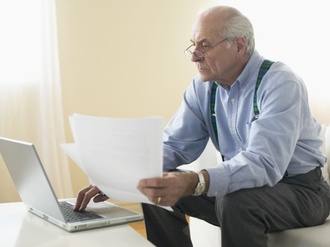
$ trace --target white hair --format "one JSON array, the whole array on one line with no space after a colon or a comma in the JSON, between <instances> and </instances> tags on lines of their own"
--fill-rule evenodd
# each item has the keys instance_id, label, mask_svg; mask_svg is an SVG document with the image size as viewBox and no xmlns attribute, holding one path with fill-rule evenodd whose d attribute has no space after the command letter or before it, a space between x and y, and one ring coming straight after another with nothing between
<instances>
[{"instance_id":1,"label":"white hair","mask_svg":"<svg viewBox=\"0 0 330 247\"><path fill-rule=\"evenodd\" d=\"M222 20L219 24L219 34L222 38L226 38L229 40L234 40L237 38L244 38L247 46L246 50L246 54L251 55L255 48L254 30L252 25L248 18L241 13L241 12L234 8L226 6L216 6L203 11L198 17L203 17L211 15L214 16L219 16L223 17L215 20Z\"/></svg>"}]
</instances>

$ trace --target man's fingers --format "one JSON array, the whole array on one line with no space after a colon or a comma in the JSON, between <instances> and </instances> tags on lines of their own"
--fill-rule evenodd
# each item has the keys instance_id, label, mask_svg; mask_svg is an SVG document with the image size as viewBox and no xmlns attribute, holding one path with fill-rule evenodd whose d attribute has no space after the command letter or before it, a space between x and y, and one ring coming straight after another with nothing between
<instances>
[{"instance_id":1,"label":"man's fingers","mask_svg":"<svg viewBox=\"0 0 330 247\"><path fill-rule=\"evenodd\" d=\"M109 199L109 197L103 194L102 196L101 194L96 196L93 198L93 200L95 203L104 201L108 199Z\"/></svg>"},{"instance_id":2,"label":"man's fingers","mask_svg":"<svg viewBox=\"0 0 330 247\"><path fill-rule=\"evenodd\" d=\"M174 172L170 173L164 173L162 178L152 178L144 179L140 180L137 187L140 191L143 194L153 203L157 205L168 206L173 206L184 194L186 187L180 182L184 180L180 178L187 173L177 173Z\"/></svg>"},{"instance_id":3,"label":"man's fingers","mask_svg":"<svg viewBox=\"0 0 330 247\"><path fill-rule=\"evenodd\" d=\"M90 185L79 192L78 195L75 207L74 206L74 210L78 211L82 211L85 210L88 204L92 198L100 192L100 191L97 187L97 186Z\"/></svg>"},{"instance_id":4,"label":"man's fingers","mask_svg":"<svg viewBox=\"0 0 330 247\"><path fill-rule=\"evenodd\" d=\"M81 206L82 201L84 200L85 194L86 192L92 188L92 185L89 185L89 186L79 191L78 194L74 208L75 211L79 211L79 210Z\"/></svg>"}]
</instances>

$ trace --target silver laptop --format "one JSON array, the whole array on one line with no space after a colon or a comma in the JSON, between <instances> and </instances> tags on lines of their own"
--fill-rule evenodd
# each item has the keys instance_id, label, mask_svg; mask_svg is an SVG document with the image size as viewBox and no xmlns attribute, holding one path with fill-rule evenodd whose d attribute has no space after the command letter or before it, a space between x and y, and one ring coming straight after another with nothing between
<instances>
[{"instance_id":1,"label":"silver laptop","mask_svg":"<svg viewBox=\"0 0 330 247\"><path fill-rule=\"evenodd\" d=\"M94 203L90 202L85 212L77 212L73 211L74 199L66 200L58 200L51 185L40 160L37 153L35 146L31 143L0 137L0 153L6 165L19 193L22 200L27 206L28 211L39 216L47 221L52 223L70 232L78 231L127 223L142 220L144 216L140 213L131 211L114 204L107 202ZM66 215L71 214L72 216Z\"/></svg>"}]
</instances>

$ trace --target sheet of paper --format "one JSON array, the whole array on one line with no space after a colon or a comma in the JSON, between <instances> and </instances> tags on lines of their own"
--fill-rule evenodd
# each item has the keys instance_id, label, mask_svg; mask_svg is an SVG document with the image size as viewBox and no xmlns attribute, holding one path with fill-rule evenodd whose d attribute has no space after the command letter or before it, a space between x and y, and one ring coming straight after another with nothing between
<instances>
[{"instance_id":1,"label":"sheet of paper","mask_svg":"<svg viewBox=\"0 0 330 247\"><path fill-rule=\"evenodd\" d=\"M64 144L60 144L60 145L65 152L86 174L82 161L81 160L77 146L75 143L62 143Z\"/></svg>"},{"instance_id":2,"label":"sheet of paper","mask_svg":"<svg viewBox=\"0 0 330 247\"><path fill-rule=\"evenodd\" d=\"M70 119L71 128L76 142L72 144L62 144L61 146L71 159L85 172L89 179L111 198L115 200L125 201L144 202L150 203L148 199L138 191L136 187L139 180L143 178L157 177L162 176L162 158L163 160L162 146L163 118L158 117L148 118L124 119L100 117L89 116L78 114L74 114Z\"/></svg>"}]
</instances>

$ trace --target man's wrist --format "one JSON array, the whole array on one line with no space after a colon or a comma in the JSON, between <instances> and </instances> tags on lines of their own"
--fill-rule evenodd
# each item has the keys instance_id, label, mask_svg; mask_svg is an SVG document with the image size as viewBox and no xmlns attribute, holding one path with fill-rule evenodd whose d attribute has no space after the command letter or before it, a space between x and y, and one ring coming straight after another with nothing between
<instances>
[{"instance_id":1,"label":"man's wrist","mask_svg":"<svg viewBox=\"0 0 330 247\"><path fill-rule=\"evenodd\" d=\"M194 190L192 194L192 195L197 196L199 196L206 192L207 192L208 188L209 178L207 171L203 170L201 171L196 173L198 180L197 185L196 185Z\"/></svg>"},{"instance_id":2,"label":"man's wrist","mask_svg":"<svg viewBox=\"0 0 330 247\"><path fill-rule=\"evenodd\" d=\"M204 193L207 193L209 189L210 181L209 173L205 170L203 170L201 171L204 177L205 183L205 188Z\"/></svg>"}]
</instances>

